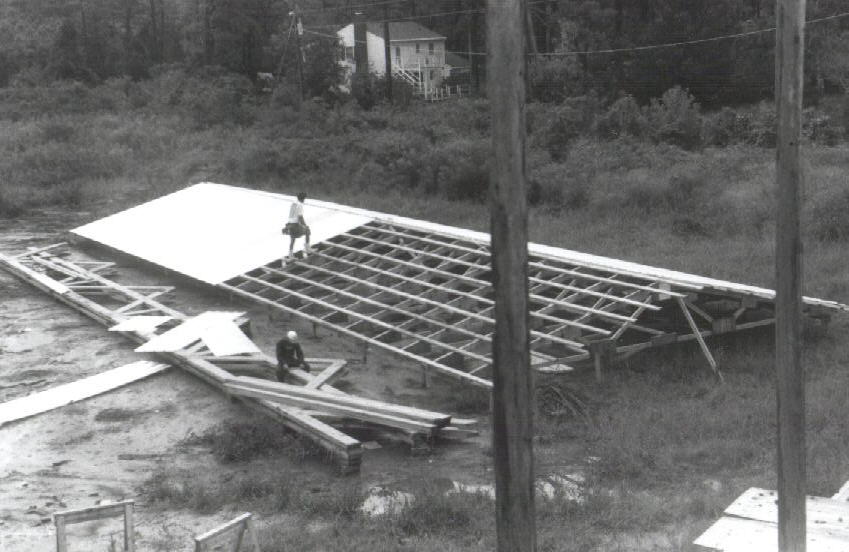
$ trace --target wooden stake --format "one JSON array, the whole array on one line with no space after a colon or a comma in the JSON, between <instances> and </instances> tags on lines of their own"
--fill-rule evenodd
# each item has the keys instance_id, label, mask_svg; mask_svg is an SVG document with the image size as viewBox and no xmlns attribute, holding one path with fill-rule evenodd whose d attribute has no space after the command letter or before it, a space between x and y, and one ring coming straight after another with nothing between
<instances>
[{"instance_id":1,"label":"wooden stake","mask_svg":"<svg viewBox=\"0 0 849 552\"><path fill-rule=\"evenodd\" d=\"M495 306L495 332L493 342L493 454L495 471L497 548L498 552L530 552L536 549L533 460L533 385L529 353L527 210L526 202L524 89L525 59L525 1L488 0L487 5L488 57L487 77L492 116L491 217L491 243Z\"/></svg>"},{"instance_id":2,"label":"wooden stake","mask_svg":"<svg viewBox=\"0 0 849 552\"><path fill-rule=\"evenodd\" d=\"M805 480L805 439L804 374L800 356L801 320L802 247L800 232L801 181L800 152L803 79L805 0L776 0L776 80L775 87L778 128L776 166L777 189L776 248L776 368L778 443L777 451L778 475L778 544L780 552L804 552L806 544Z\"/></svg>"}]
</instances>

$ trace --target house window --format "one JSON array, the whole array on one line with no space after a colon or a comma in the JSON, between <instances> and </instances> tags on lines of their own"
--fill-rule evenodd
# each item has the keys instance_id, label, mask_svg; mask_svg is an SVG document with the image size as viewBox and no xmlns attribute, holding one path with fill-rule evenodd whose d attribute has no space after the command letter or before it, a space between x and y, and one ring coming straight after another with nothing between
<instances>
[{"instance_id":1,"label":"house window","mask_svg":"<svg viewBox=\"0 0 849 552\"><path fill-rule=\"evenodd\" d=\"M430 54L433 54L434 52L434 43L430 42L428 45L428 50Z\"/></svg>"},{"instance_id":2,"label":"house window","mask_svg":"<svg viewBox=\"0 0 849 552\"><path fill-rule=\"evenodd\" d=\"M399 46L397 46L395 47L395 51L396 63L397 61L400 65L401 54L401 50Z\"/></svg>"},{"instance_id":3,"label":"house window","mask_svg":"<svg viewBox=\"0 0 849 552\"><path fill-rule=\"evenodd\" d=\"M420 45L421 44L417 43L415 45L415 51L416 53L420 53Z\"/></svg>"}]
</instances>

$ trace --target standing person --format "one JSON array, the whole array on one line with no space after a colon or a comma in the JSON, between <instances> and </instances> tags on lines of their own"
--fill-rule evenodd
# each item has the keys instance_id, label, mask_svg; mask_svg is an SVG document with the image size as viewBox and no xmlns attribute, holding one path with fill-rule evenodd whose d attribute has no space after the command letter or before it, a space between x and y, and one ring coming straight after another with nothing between
<instances>
[{"instance_id":1,"label":"standing person","mask_svg":"<svg viewBox=\"0 0 849 552\"><path fill-rule=\"evenodd\" d=\"M293 256L293 252L295 241L299 237L303 236L305 240L304 255L304 259L310 253L310 230L304 219L304 202L306 198L306 194L302 192L297 194L297 202L293 203L290 208L288 220L284 232L289 234L290 238L289 254L281 260L281 265L285 266L287 260Z\"/></svg>"},{"instance_id":2,"label":"standing person","mask_svg":"<svg viewBox=\"0 0 849 552\"><path fill-rule=\"evenodd\" d=\"M310 372L310 365L305 361L303 352L298 340L298 334L294 331L289 331L284 338L278 341L276 345L277 368L277 377L279 381L283 382L290 368L294 368L301 367L305 372Z\"/></svg>"}]
</instances>

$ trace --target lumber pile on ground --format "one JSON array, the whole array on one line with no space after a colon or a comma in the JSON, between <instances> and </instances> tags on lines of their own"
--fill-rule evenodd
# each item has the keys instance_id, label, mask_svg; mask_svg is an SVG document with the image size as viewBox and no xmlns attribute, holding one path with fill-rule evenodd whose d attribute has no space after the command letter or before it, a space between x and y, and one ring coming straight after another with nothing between
<instances>
[{"instance_id":1,"label":"lumber pile on ground","mask_svg":"<svg viewBox=\"0 0 849 552\"><path fill-rule=\"evenodd\" d=\"M321 371L314 375L296 369L290 371L290 377L301 385L286 384L261 378L273 376L276 366L274 360L259 351L242 354L222 354L214 342L218 326L204 325L196 340L186 339L180 327L198 326L197 320L204 315L191 318L157 301L156 297L171 289L147 286L126 286L108 279L97 272L112 264L88 261L74 263L52 254L53 247L12 257L0 254L0 267L113 330L140 344L148 344L167 334L180 336L179 346L157 347L155 353L161 360L184 369L254 410L278 420L292 430L308 438L329 452L343 473L359 472L362 450L361 442L338 428L372 429L376 435L398 439L410 444L414 453L428 448L435 437L464 437L477 432L457 425L468 425L470 420L456 420L453 426L449 415L357 397L342 392L327 383L343 371L346 361L337 359L309 359ZM232 313L224 313L239 326L249 326L249 321Z\"/></svg>"}]
</instances>

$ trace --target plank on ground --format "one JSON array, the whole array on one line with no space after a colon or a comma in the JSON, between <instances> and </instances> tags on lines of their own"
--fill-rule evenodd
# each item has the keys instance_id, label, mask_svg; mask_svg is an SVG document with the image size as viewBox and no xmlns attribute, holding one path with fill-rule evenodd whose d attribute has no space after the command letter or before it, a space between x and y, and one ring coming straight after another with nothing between
<instances>
[{"instance_id":1,"label":"plank on ground","mask_svg":"<svg viewBox=\"0 0 849 552\"><path fill-rule=\"evenodd\" d=\"M0 404L0 426L10 422L45 412L106 392L165 370L170 366L147 361L138 361L98 374Z\"/></svg>"}]
</instances>

